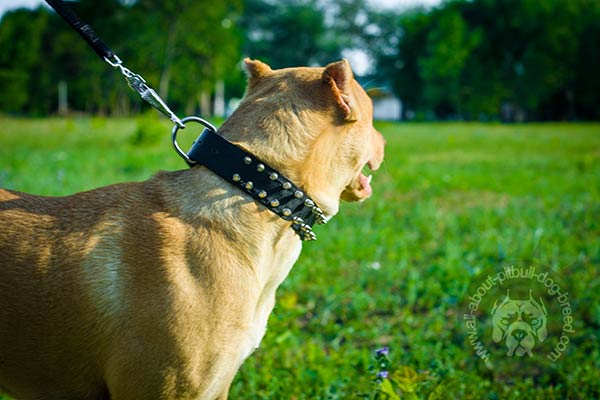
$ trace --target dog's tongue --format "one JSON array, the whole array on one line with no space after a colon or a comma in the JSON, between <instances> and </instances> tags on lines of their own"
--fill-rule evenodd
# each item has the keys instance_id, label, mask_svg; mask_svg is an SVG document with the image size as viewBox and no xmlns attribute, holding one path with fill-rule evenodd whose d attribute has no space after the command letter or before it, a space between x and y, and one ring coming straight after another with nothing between
<instances>
[{"instance_id":1,"label":"dog's tongue","mask_svg":"<svg viewBox=\"0 0 600 400\"><path fill-rule=\"evenodd\" d=\"M361 192L362 191L367 195L365 196L370 196L372 193L372 188L370 184L370 183L372 176L367 177L362 172L359 176L359 180L361 188Z\"/></svg>"}]
</instances>

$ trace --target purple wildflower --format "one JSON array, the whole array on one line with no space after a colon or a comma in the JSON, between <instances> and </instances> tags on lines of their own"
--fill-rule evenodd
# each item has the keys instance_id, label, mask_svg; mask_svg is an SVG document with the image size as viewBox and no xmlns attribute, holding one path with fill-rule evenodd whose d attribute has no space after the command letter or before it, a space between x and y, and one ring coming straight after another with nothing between
<instances>
[{"instance_id":1,"label":"purple wildflower","mask_svg":"<svg viewBox=\"0 0 600 400\"><path fill-rule=\"evenodd\" d=\"M389 347L387 346L383 346L385 347L380 348L375 351L376 356L386 356L386 358L389 354Z\"/></svg>"},{"instance_id":2,"label":"purple wildflower","mask_svg":"<svg viewBox=\"0 0 600 400\"><path fill-rule=\"evenodd\" d=\"M389 372L384 370L382 371L381 371L377 374L377 378L382 379L387 379L389 374Z\"/></svg>"}]
</instances>

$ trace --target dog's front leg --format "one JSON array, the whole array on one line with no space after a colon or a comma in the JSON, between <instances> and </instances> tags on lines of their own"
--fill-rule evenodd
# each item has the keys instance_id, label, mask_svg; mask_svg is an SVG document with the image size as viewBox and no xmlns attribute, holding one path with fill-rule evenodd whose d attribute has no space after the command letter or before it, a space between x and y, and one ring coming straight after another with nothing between
<instances>
[{"instance_id":1,"label":"dog's front leg","mask_svg":"<svg viewBox=\"0 0 600 400\"><path fill-rule=\"evenodd\" d=\"M230 381L222 392L217 398L216 400L227 400L231 384L232 381Z\"/></svg>"}]
</instances>

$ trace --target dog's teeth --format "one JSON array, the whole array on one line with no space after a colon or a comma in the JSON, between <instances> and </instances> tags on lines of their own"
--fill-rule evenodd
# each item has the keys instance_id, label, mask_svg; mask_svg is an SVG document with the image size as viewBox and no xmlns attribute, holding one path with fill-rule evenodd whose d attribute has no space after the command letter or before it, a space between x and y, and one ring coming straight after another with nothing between
<instances>
[{"instance_id":1,"label":"dog's teeth","mask_svg":"<svg viewBox=\"0 0 600 400\"><path fill-rule=\"evenodd\" d=\"M371 175L370 174L367 178L367 182L370 184L372 180L373 176Z\"/></svg>"}]
</instances>

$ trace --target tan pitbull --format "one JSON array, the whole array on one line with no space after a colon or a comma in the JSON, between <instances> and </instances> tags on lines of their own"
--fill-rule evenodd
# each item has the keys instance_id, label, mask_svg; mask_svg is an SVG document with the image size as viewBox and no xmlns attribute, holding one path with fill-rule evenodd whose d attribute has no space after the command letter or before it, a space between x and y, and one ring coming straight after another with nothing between
<instances>
[{"instance_id":1,"label":"tan pitbull","mask_svg":"<svg viewBox=\"0 0 600 400\"><path fill-rule=\"evenodd\" d=\"M242 191L200 165L183 171L161 172L145 182L118 184L65 197L43 197L0 189L0 391L19 399L204 399L227 398L229 386L241 364L261 342L275 299L275 293L301 252L301 240L286 222ZM346 60L320 68L296 68L273 70L263 62L244 60L249 76L248 92L236 112L224 123L218 133L278 169L313 198L329 218L338 212L339 200L359 201L371 196L370 180L361 171L365 165L377 170L383 159L384 139L372 126L372 103L354 78Z\"/></svg>"}]
</instances>

